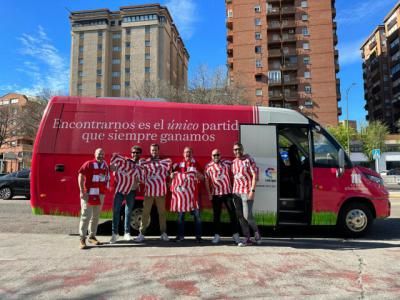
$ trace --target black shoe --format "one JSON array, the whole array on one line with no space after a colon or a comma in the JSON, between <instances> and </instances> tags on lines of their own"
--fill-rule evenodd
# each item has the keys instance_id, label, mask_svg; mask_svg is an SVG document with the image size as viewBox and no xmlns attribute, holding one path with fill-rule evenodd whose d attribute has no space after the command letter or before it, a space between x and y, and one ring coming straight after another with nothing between
<instances>
[{"instance_id":1,"label":"black shoe","mask_svg":"<svg viewBox=\"0 0 400 300\"><path fill-rule=\"evenodd\" d=\"M203 242L203 239L200 237L196 237L196 242L200 244L201 243Z\"/></svg>"},{"instance_id":2,"label":"black shoe","mask_svg":"<svg viewBox=\"0 0 400 300\"><path fill-rule=\"evenodd\" d=\"M177 237L173 240L178 243L179 243L184 241L184 237Z\"/></svg>"}]
</instances>

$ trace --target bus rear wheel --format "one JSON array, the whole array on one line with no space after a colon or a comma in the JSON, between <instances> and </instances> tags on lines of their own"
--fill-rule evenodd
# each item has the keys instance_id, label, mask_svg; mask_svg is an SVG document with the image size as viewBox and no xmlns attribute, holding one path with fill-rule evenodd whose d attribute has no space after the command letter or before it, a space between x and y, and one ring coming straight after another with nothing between
<instances>
[{"instance_id":1,"label":"bus rear wheel","mask_svg":"<svg viewBox=\"0 0 400 300\"><path fill-rule=\"evenodd\" d=\"M353 237L355 238L363 236L367 233L371 226L373 222L373 218L371 210L366 204L354 202L347 205L343 207L341 211L339 216L338 225L342 233L347 237Z\"/></svg>"}]
</instances>

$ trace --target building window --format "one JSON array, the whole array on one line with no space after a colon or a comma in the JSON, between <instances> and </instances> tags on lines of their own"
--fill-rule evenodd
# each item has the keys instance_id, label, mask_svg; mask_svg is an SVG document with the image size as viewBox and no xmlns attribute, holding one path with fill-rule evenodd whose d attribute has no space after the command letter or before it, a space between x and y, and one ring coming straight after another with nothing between
<instances>
[{"instance_id":1,"label":"building window","mask_svg":"<svg viewBox=\"0 0 400 300\"><path fill-rule=\"evenodd\" d=\"M304 88L305 93L310 94L311 94L312 91L311 86L308 85L307 84Z\"/></svg>"},{"instance_id":2,"label":"building window","mask_svg":"<svg viewBox=\"0 0 400 300\"><path fill-rule=\"evenodd\" d=\"M84 60L83 59L79 59L79 63L81 66L84 62Z\"/></svg>"},{"instance_id":3,"label":"building window","mask_svg":"<svg viewBox=\"0 0 400 300\"><path fill-rule=\"evenodd\" d=\"M121 34L119 33L113 33L112 35L112 39L120 39L121 38Z\"/></svg>"},{"instance_id":4,"label":"building window","mask_svg":"<svg viewBox=\"0 0 400 300\"><path fill-rule=\"evenodd\" d=\"M120 52L121 50L122 49L118 46L114 46L113 45L112 50L116 52Z\"/></svg>"},{"instance_id":5,"label":"building window","mask_svg":"<svg viewBox=\"0 0 400 300\"><path fill-rule=\"evenodd\" d=\"M125 81L125 87L129 87L130 86L130 82L129 81Z\"/></svg>"},{"instance_id":6,"label":"building window","mask_svg":"<svg viewBox=\"0 0 400 300\"><path fill-rule=\"evenodd\" d=\"M256 96L262 96L263 94L263 93L262 89L256 89L255 92Z\"/></svg>"},{"instance_id":7,"label":"building window","mask_svg":"<svg viewBox=\"0 0 400 300\"><path fill-rule=\"evenodd\" d=\"M125 72L126 74L130 74L130 68L125 68Z\"/></svg>"},{"instance_id":8,"label":"building window","mask_svg":"<svg viewBox=\"0 0 400 300\"><path fill-rule=\"evenodd\" d=\"M82 32L79 33L79 38L82 39L84 38L84 33Z\"/></svg>"},{"instance_id":9,"label":"building window","mask_svg":"<svg viewBox=\"0 0 400 300\"><path fill-rule=\"evenodd\" d=\"M126 48L130 48L131 44L130 42L126 42L125 44Z\"/></svg>"},{"instance_id":10,"label":"building window","mask_svg":"<svg viewBox=\"0 0 400 300\"><path fill-rule=\"evenodd\" d=\"M233 12L232 9L229 9L227 13L227 17L230 18L234 17L233 16Z\"/></svg>"},{"instance_id":11,"label":"building window","mask_svg":"<svg viewBox=\"0 0 400 300\"><path fill-rule=\"evenodd\" d=\"M97 89L101 89L102 87L101 88L101 83L96 83L96 87Z\"/></svg>"},{"instance_id":12,"label":"building window","mask_svg":"<svg viewBox=\"0 0 400 300\"><path fill-rule=\"evenodd\" d=\"M256 66L257 68L261 68L262 66L262 61L257 59L256 62Z\"/></svg>"},{"instance_id":13,"label":"building window","mask_svg":"<svg viewBox=\"0 0 400 300\"><path fill-rule=\"evenodd\" d=\"M309 56L305 56L304 58L303 56L303 61L304 65L306 65L310 64L310 57Z\"/></svg>"},{"instance_id":14,"label":"building window","mask_svg":"<svg viewBox=\"0 0 400 300\"><path fill-rule=\"evenodd\" d=\"M150 34L150 26L145 26L145 32L146 34Z\"/></svg>"},{"instance_id":15,"label":"building window","mask_svg":"<svg viewBox=\"0 0 400 300\"><path fill-rule=\"evenodd\" d=\"M96 72L97 76L102 76L102 72L101 69L97 69Z\"/></svg>"},{"instance_id":16,"label":"building window","mask_svg":"<svg viewBox=\"0 0 400 300\"><path fill-rule=\"evenodd\" d=\"M112 71L112 76L113 78L120 77L120 72L116 71L114 71L113 73Z\"/></svg>"},{"instance_id":17,"label":"building window","mask_svg":"<svg viewBox=\"0 0 400 300\"><path fill-rule=\"evenodd\" d=\"M309 34L308 27L303 27L302 29L302 33L304 36L308 36Z\"/></svg>"},{"instance_id":18,"label":"building window","mask_svg":"<svg viewBox=\"0 0 400 300\"><path fill-rule=\"evenodd\" d=\"M261 6L260 5L256 5L255 7L254 5L254 12L256 13L260 13L261 11Z\"/></svg>"},{"instance_id":19,"label":"building window","mask_svg":"<svg viewBox=\"0 0 400 300\"><path fill-rule=\"evenodd\" d=\"M98 44L97 49L101 51L102 49L102 44Z\"/></svg>"},{"instance_id":20,"label":"building window","mask_svg":"<svg viewBox=\"0 0 400 300\"><path fill-rule=\"evenodd\" d=\"M303 45L303 49L307 50L311 49L309 47L309 43L308 42L304 42Z\"/></svg>"},{"instance_id":21,"label":"building window","mask_svg":"<svg viewBox=\"0 0 400 300\"><path fill-rule=\"evenodd\" d=\"M311 73L309 71L305 71L304 74L304 78L308 78L307 79L311 78Z\"/></svg>"},{"instance_id":22,"label":"building window","mask_svg":"<svg viewBox=\"0 0 400 300\"><path fill-rule=\"evenodd\" d=\"M262 46L255 46L255 53L260 54L262 53Z\"/></svg>"},{"instance_id":23,"label":"building window","mask_svg":"<svg viewBox=\"0 0 400 300\"><path fill-rule=\"evenodd\" d=\"M145 73L150 73L150 67L145 67Z\"/></svg>"},{"instance_id":24,"label":"building window","mask_svg":"<svg viewBox=\"0 0 400 300\"><path fill-rule=\"evenodd\" d=\"M15 104L19 102L20 101L16 98L14 98L10 100L11 105L12 104Z\"/></svg>"},{"instance_id":25,"label":"building window","mask_svg":"<svg viewBox=\"0 0 400 300\"><path fill-rule=\"evenodd\" d=\"M313 101L310 99L306 99L304 103L305 107L308 108L312 108L313 106Z\"/></svg>"},{"instance_id":26,"label":"building window","mask_svg":"<svg viewBox=\"0 0 400 300\"><path fill-rule=\"evenodd\" d=\"M128 54L125 55L125 60L128 61L130 61L131 56Z\"/></svg>"},{"instance_id":27,"label":"building window","mask_svg":"<svg viewBox=\"0 0 400 300\"><path fill-rule=\"evenodd\" d=\"M254 23L255 21L255 26L261 26L261 19L259 18L255 18Z\"/></svg>"},{"instance_id":28,"label":"building window","mask_svg":"<svg viewBox=\"0 0 400 300\"><path fill-rule=\"evenodd\" d=\"M97 63L102 63L102 57L97 57Z\"/></svg>"},{"instance_id":29,"label":"building window","mask_svg":"<svg viewBox=\"0 0 400 300\"><path fill-rule=\"evenodd\" d=\"M112 90L120 90L120 85L119 84L116 84L112 85Z\"/></svg>"},{"instance_id":30,"label":"building window","mask_svg":"<svg viewBox=\"0 0 400 300\"><path fill-rule=\"evenodd\" d=\"M79 77L83 77L83 71L79 71L78 74Z\"/></svg>"},{"instance_id":31,"label":"building window","mask_svg":"<svg viewBox=\"0 0 400 300\"><path fill-rule=\"evenodd\" d=\"M149 53L147 53L146 52L145 57L146 60L150 60L150 58L151 58Z\"/></svg>"},{"instance_id":32,"label":"building window","mask_svg":"<svg viewBox=\"0 0 400 300\"><path fill-rule=\"evenodd\" d=\"M262 37L260 32L255 32L255 39L257 40L261 40Z\"/></svg>"},{"instance_id":33,"label":"building window","mask_svg":"<svg viewBox=\"0 0 400 300\"><path fill-rule=\"evenodd\" d=\"M308 6L308 1L301 1L301 7L303 8L307 8Z\"/></svg>"},{"instance_id":34,"label":"building window","mask_svg":"<svg viewBox=\"0 0 400 300\"><path fill-rule=\"evenodd\" d=\"M77 86L77 90L80 91L84 90L83 89L83 88L82 84L78 84Z\"/></svg>"},{"instance_id":35,"label":"building window","mask_svg":"<svg viewBox=\"0 0 400 300\"><path fill-rule=\"evenodd\" d=\"M307 21L308 19L308 15L307 14L303 14L301 18L302 18L302 21Z\"/></svg>"},{"instance_id":36,"label":"building window","mask_svg":"<svg viewBox=\"0 0 400 300\"><path fill-rule=\"evenodd\" d=\"M112 64L120 64L120 59L112 59Z\"/></svg>"},{"instance_id":37,"label":"building window","mask_svg":"<svg viewBox=\"0 0 400 300\"><path fill-rule=\"evenodd\" d=\"M110 25L111 23L111 26L115 26L115 21L111 21Z\"/></svg>"},{"instance_id":38,"label":"building window","mask_svg":"<svg viewBox=\"0 0 400 300\"><path fill-rule=\"evenodd\" d=\"M150 41L148 40L145 41L145 46L148 47L150 46Z\"/></svg>"},{"instance_id":39,"label":"building window","mask_svg":"<svg viewBox=\"0 0 400 300\"><path fill-rule=\"evenodd\" d=\"M102 31L98 31L98 37L102 37L103 36L103 32Z\"/></svg>"},{"instance_id":40,"label":"building window","mask_svg":"<svg viewBox=\"0 0 400 300\"><path fill-rule=\"evenodd\" d=\"M131 34L131 29L127 28L129 29L126 29L126 34L129 35Z\"/></svg>"}]
</instances>

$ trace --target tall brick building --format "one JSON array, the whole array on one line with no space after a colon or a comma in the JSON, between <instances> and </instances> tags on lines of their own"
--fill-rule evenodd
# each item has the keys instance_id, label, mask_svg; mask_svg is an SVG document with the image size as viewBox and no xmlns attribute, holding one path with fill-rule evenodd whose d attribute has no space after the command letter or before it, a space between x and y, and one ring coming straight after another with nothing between
<instances>
[{"instance_id":1,"label":"tall brick building","mask_svg":"<svg viewBox=\"0 0 400 300\"><path fill-rule=\"evenodd\" d=\"M384 19L384 24L377 27L366 40L361 47L361 53L363 60L364 96L366 101L365 109L367 110L367 114L366 119L370 121L381 121L388 125L392 133L398 132L398 122L400 118L400 1L395 6Z\"/></svg>"},{"instance_id":2,"label":"tall brick building","mask_svg":"<svg viewBox=\"0 0 400 300\"><path fill-rule=\"evenodd\" d=\"M72 29L71 66L70 95L127 97L134 96L134 91L141 88L147 83L157 83L162 82L180 89L187 86L187 74L189 55L167 8L156 4L148 5L124 6L118 11L111 11L107 9L89 10L72 12L70 18Z\"/></svg>"},{"instance_id":3,"label":"tall brick building","mask_svg":"<svg viewBox=\"0 0 400 300\"><path fill-rule=\"evenodd\" d=\"M266 1L254 0L226 0L227 26L227 48L229 79L231 83L245 88L247 98L250 104L289 108L299 110L324 125L336 125L341 111L337 106L340 99L340 81L335 77L339 70L337 45L336 24L334 20L336 12L334 0L270 0Z\"/></svg>"}]
</instances>

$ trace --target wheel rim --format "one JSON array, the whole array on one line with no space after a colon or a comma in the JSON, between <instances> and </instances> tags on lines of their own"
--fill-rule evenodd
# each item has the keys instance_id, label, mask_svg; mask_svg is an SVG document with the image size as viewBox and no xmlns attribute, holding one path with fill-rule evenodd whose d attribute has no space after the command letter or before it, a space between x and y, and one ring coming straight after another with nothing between
<instances>
[{"instance_id":1,"label":"wheel rim","mask_svg":"<svg viewBox=\"0 0 400 300\"><path fill-rule=\"evenodd\" d=\"M360 232L364 230L367 227L368 223L368 218L364 211L360 209L353 209L348 212L346 216L346 223L348 228L354 232Z\"/></svg>"},{"instance_id":2,"label":"wheel rim","mask_svg":"<svg viewBox=\"0 0 400 300\"><path fill-rule=\"evenodd\" d=\"M2 199L6 199L10 198L11 194L11 189L8 188L4 188L0 190L0 198Z\"/></svg>"},{"instance_id":3,"label":"wheel rim","mask_svg":"<svg viewBox=\"0 0 400 300\"><path fill-rule=\"evenodd\" d=\"M142 216L143 209L141 208L135 208L137 209L133 209L131 219L131 227L136 230L139 230L141 224Z\"/></svg>"}]
</instances>

